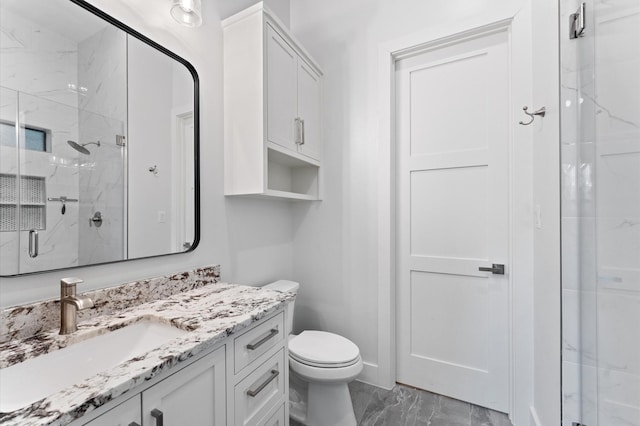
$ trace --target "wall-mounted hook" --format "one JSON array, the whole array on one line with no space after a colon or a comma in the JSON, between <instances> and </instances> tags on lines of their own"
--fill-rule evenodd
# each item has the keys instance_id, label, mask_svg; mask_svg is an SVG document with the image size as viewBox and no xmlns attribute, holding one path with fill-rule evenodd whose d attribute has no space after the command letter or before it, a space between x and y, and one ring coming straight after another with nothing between
<instances>
[{"instance_id":1,"label":"wall-mounted hook","mask_svg":"<svg viewBox=\"0 0 640 426\"><path fill-rule=\"evenodd\" d=\"M148 171L156 175L159 173L157 165L155 165L148 168Z\"/></svg>"},{"instance_id":2,"label":"wall-mounted hook","mask_svg":"<svg viewBox=\"0 0 640 426\"><path fill-rule=\"evenodd\" d=\"M524 106L523 108L523 112L527 115L531 117L530 121L525 123L526 122L520 121L519 123L520 125L524 125L525 126L529 125L534 122L535 116L537 116L544 117L546 113L546 109L547 108L543 107L532 113L528 113L528 106Z\"/></svg>"}]
</instances>

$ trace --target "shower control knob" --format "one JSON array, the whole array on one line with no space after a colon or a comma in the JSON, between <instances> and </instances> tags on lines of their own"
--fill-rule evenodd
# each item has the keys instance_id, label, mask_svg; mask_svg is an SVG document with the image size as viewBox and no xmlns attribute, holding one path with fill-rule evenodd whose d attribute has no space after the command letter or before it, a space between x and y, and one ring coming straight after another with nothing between
<instances>
[{"instance_id":1,"label":"shower control knob","mask_svg":"<svg viewBox=\"0 0 640 426\"><path fill-rule=\"evenodd\" d=\"M90 226L94 225L97 227L101 227L103 221L102 216L100 211L98 211L94 213L94 214L89 220L89 222Z\"/></svg>"}]
</instances>

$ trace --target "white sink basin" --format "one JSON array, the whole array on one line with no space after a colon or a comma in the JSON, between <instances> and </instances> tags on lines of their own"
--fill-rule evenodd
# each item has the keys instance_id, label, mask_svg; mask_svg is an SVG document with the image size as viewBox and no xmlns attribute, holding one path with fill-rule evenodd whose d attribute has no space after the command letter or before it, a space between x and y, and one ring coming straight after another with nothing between
<instances>
[{"instance_id":1,"label":"white sink basin","mask_svg":"<svg viewBox=\"0 0 640 426\"><path fill-rule=\"evenodd\" d=\"M37 401L102 372L110 369L130 359L143 354L167 342L188 332L159 322L145 321L131 324L115 331L93 337L64 348L33 358L7 368L0 369L0 412L10 412L27 406Z\"/></svg>"}]
</instances>

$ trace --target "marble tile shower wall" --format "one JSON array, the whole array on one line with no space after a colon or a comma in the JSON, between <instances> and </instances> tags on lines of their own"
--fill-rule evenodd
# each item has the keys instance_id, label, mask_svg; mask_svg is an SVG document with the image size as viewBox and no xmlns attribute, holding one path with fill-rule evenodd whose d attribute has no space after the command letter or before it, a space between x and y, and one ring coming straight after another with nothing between
<instances>
[{"instance_id":1,"label":"marble tile shower wall","mask_svg":"<svg viewBox=\"0 0 640 426\"><path fill-rule=\"evenodd\" d=\"M584 38L573 40L567 38L569 17L578 7L579 2L562 0L561 4L562 100L562 160L563 182L562 194L563 284L563 375L564 426L579 421L590 426L640 425L640 6L637 0L587 0L587 27Z\"/></svg>"},{"instance_id":2,"label":"marble tile shower wall","mask_svg":"<svg viewBox=\"0 0 640 426\"><path fill-rule=\"evenodd\" d=\"M127 115L127 94L126 69L127 59L126 34L115 27L108 26L80 43L78 47L78 83L87 89L86 95L79 99L80 115L79 137L83 142L100 141L101 147L93 145L89 146L91 154L84 157L87 166L80 169L80 181L79 264L85 264L106 262L122 259L125 255L125 231L126 227L125 210L125 160L122 147L116 145L116 135L125 135ZM93 226L89 219L98 211L102 214L103 222L100 227Z\"/></svg>"},{"instance_id":3,"label":"marble tile shower wall","mask_svg":"<svg viewBox=\"0 0 640 426\"><path fill-rule=\"evenodd\" d=\"M50 131L52 146L51 152L19 151L12 147L0 146L0 173L15 174L19 171L24 175L44 177L46 182L46 196L53 197L64 195L70 198L78 198L78 154L65 143L67 139L77 140L78 134L77 93L69 89L69 84L77 81L77 47L75 43L60 35L14 14L3 8L0 18L0 30L4 36L0 40L0 51L3 58L0 62L0 80L2 104L0 108L0 120L14 124L18 115L22 123ZM78 232L77 228L78 204L69 204L65 215L61 214L61 205L57 203L47 203L45 208L46 214L46 229L40 231L40 255L32 260L28 255L27 232L0 232L0 254L4 260L0 265L0 273L6 275L43 269L77 265Z\"/></svg>"}]
</instances>

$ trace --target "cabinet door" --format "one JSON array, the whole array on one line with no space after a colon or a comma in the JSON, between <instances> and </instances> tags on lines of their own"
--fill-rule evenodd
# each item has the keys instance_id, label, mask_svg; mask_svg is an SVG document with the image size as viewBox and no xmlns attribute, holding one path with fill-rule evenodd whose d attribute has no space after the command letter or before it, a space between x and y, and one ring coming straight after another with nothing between
<instances>
[{"instance_id":1,"label":"cabinet door","mask_svg":"<svg viewBox=\"0 0 640 426\"><path fill-rule=\"evenodd\" d=\"M197 426L208 425L221 426L226 424L225 362L225 348L223 347L183 369L152 387L142 393L142 405L143 421L145 426L154 426L161 423L158 417L162 416L163 425Z\"/></svg>"},{"instance_id":2,"label":"cabinet door","mask_svg":"<svg viewBox=\"0 0 640 426\"><path fill-rule=\"evenodd\" d=\"M296 130L297 104L296 98L297 82L296 70L297 66L297 55L287 42L267 24L266 80L267 90L266 96L267 100L267 141L278 144L294 151L296 150L295 135Z\"/></svg>"},{"instance_id":3,"label":"cabinet door","mask_svg":"<svg viewBox=\"0 0 640 426\"><path fill-rule=\"evenodd\" d=\"M83 425L88 426L120 426L141 425L141 409L140 396L137 395L91 421Z\"/></svg>"},{"instance_id":4,"label":"cabinet door","mask_svg":"<svg viewBox=\"0 0 640 426\"><path fill-rule=\"evenodd\" d=\"M298 58L298 71L297 75L298 87L298 115L303 121L303 143L299 144L298 151L303 154L314 159L319 160L320 155L321 141L320 114L320 78L302 59Z\"/></svg>"}]
</instances>

